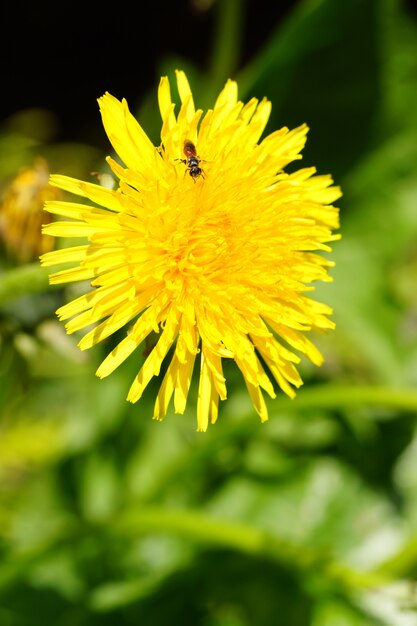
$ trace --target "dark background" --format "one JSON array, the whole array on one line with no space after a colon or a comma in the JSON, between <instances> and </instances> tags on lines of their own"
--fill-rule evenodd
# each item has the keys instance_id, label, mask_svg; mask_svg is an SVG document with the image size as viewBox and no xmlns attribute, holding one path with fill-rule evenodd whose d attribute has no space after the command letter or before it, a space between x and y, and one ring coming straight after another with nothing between
<instances>
[{"instance_id":1,"label":"dark background","mask_svg":"<svg viewBox=\"0 0 417 626\"><path fill-rule=\"evenodd\" d=\"M91 124L100 129L96 99L108 90L119 98L124 97L136 106L144 94L155 88L159 80L159 63L168 56L182 58L204 71L209 63L217 10L216 3L207 9L199 9L196 2L182 0L178 2L147 2L120 6L111 3L106 9L103 3L31 2L24 4L9 2L2 7L3 25L0 41L0 56L6 76L6 91L1 100L0 117L3 120L15 112L32 107L42 108L57 114L58 140L84 140L91 137ZM295 0L279 1L265 12L259 2L248 0L242 4L244 12L241 52L237 69L243 66L261 47L283 18L295 4Z\"/></svg>"}]
</instances>

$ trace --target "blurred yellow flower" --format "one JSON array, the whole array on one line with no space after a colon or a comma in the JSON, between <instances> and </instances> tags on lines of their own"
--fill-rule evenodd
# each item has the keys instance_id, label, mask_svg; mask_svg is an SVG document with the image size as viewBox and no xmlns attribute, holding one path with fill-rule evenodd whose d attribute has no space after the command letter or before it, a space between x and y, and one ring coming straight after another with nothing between
<instances>
[{"instance_id":1,"label":"blurred yellow flower","mask_svg":"<svg viewBox=\"0 0 417 626\"><path fill-rule=\"evenodd\" d=\"M120 182L117 191L59 175L51 176L52 184L98 205L53 201L47 202L45 210L70 219L46 225L43 232L58 237L88 237L88 244L45 254L41 260L45 266L72 262L75 266L51 275L52 284L90 279L93 290L60 308L57 313L71 333L97 323L81 340L79 347L86 350L129 324L126 335L98 368L97 375L104 378L120 365L153 332L160 336L131 385L127 400L137 402L152 378L159 375L165 359L170 351L152 417L163 420L173 395L175 413L184 413L196 358L199 354L199 383L197 407L197 429L203 431L218 418L218 400L227 398L221 359L233 359L241 372L254 406L263 421L268 417L262 389L274 398L275 390L264 364L280 388L291 397L302 382L294 364L300 361L297 351L319 366L323 357L305 335L306 331L331 329L334 325L328 318L332 309L305 296L314 281L329 281L328 268L334 264L316 252L330 251L328 243L340 236L331 232L338 227L338 210L330 204L342 195L329 176L316 176L314 167L285 174L284 166L300 157L308 128L304 125L290 131L285 127L260 140L270 114L271 102L253 98L245 105L238 100L237 84L229 79L210 111L196 110L186 74L179 70L176 75L181 108L175 117L168 78L162 77L159 88L159 105L162 118L161 145L155 148L126 105L108 93L99 99L104 128L124 166L109 157L107 161Z\"/></svg>"},{"instance_id":2,"label":"blurred yellow flower","mask_svg":"<svg viewBox=\"0 0 417 626\"><path fill-rule=\"evenodd\" d=\"M22 169L12 181L3 193L0 205L0 237L3 243L7 256L16 263L22 264L38 259L39 255L54 249L54 238L43 233L41 229L45 214L43 210L45 202L50 199L56 199L61 196L61 192L49 184L49 172L47 163L41 156L34 160L33 166Z\"/></svg>"}]
</instances>

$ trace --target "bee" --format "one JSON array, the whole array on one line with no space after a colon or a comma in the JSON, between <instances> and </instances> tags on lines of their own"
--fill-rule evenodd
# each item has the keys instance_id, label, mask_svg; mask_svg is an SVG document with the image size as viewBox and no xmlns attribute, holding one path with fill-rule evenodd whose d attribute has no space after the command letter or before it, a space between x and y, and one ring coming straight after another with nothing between
<instances>
[{"instance_id":1,"label":"bee","mask_svg":"<svg viewBox=\"0 0 417 626\"><path fill-rule=\"evenodd\" d=\"M187 170L194 181L201 176L205 178L204 170L199 166L202 161L197 155L195 146L190 140L186 139L184 142L183 149L184 155L187 157L184 159L176 159L187 165L186 172Z\"/></svg>"}]
</instances>

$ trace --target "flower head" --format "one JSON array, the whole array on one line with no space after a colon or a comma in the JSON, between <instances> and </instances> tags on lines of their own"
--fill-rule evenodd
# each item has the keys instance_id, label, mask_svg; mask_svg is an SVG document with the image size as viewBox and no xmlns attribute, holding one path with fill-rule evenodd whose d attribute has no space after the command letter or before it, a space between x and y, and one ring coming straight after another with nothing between
<instances>
[{"instance_id":1,"label":"flower head","mask_svg":"<svg viewBox=\"0 0 417 626\"><path fill-rule=\"evenodd\" d=\"M107 160L120 185L116 191L61 175L51 176L51 183L94 204L50 201L45 210L70 219L47 225L44 231L57 237L88 237L88 244L44 254L42 264L72 263L76 265L51 275L51 283L90 280L93 289L57 310L69 333L98 324L82 338L79 347L86 350L123 328L126 334L100 365L96 375L106 377L126 359L154 332L158 338L129 389L127 399L132 402L139 400L150 380L166 368L155 405L153 418L163 419L172 397L176 413L184 413L195 363L200 367L197 412L198 431L217 420L219 399L226 399L226 383L222 367L223 359L233 359L240 370L254 406L263 421L268 417L262 390L275 397L273 381L291 397L302 382L295 366L301 352L319 366L323 357L306 336L306 331L331 329L330 308L307 297L314 281L329 281L328 269L333 264L318 253L330 250L328 243L339 237L331 232L338 227L338 211L330 204L342 195L329 176L316 176L314 167L285 174L285 165L300 157L308 128L304 125L290 131L285 127L260 140L270 114L270 101L251 99L246 105L238 100L236 83L229 79L210 111L196 110L188 80L181 70L176 74L181 106L176 117L167 77L161 78L158 97L162 119L161 146L155 147L131 113L125 100L119 101L107 92L99 101L104 127L121 164L109 156Z\"/></svg>"}]
</instances>

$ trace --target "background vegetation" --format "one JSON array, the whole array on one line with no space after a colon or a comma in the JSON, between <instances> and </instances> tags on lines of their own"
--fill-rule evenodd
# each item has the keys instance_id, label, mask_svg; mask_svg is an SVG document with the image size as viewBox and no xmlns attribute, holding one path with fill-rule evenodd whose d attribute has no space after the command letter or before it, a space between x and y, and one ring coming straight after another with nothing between
<instances>
[{"instance_id":1,"label":"background vegetation","mask_svg":"<svg viewBox=\"0 0 417 626\"><path fill-rule=\"evenodd\" d=\"M252 408L236 369L227 368L229 396L217 424L205 434L195 433L195 385L184 417L170 414L162 424L150 420L157 382L136 406L125 402L125 393L139 365L134 357L106 380L95 379L94 372L113 340L82 354L75 345L79 337L67 336L53 314L58 305L74 296L75 288L51 289L37 262L23 264L3 246L0 287L0 626L112 626L188 624L199 626L413 626L417 624L417 532L417 432L417 15L411 4L394 0L303 0L294 3L250 56L244 46L245 5L237 0L226 0L207 10L217 13L208 62L195 62L194 53L199 44L188 31L180 34L189 52L161 51L155 63L152 89L129 103L146 130L158 143L157 78L179 67L187 71L198 106L208 107L228 76L238 79L241 100L266 96L274 103L268 131L307 122L311 129L302 163L333 174L344 194L340 202L342 240L334 245L334 283L317 286L317 298L333 306L337 331L315 338L326 358L320 370L303 361L304 386L292 402L281 396L269 403L270 421L262 426ZM97 142L90 124L84 142L54 141L52 113L46 109L21 110L3 120L0 130L0 174L4 200L11 178L41 155L53 171L89 179L91 171L106 171L102 163L109 149L96 112ZM125 90L135 91L132 76ZM266 20L269 11L257 2ZM138 69L148 61L136 59Z\"/></svg>"}]
</instances>

